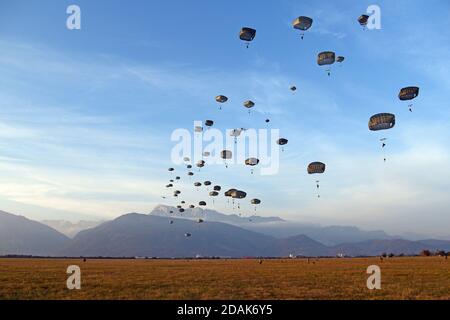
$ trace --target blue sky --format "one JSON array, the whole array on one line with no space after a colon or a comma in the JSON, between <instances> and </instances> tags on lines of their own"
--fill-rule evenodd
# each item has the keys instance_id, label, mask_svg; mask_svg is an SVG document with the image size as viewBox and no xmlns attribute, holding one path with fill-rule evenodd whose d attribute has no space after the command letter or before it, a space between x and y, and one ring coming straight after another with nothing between
<instances>
[{"instance_id":1,"label":"blue sky","mask_svg":"<svg viewBox=\"0 0 450 320\"><path fill-rule=\"evenodd\" d=\"M264 118L270 117L272 128L279 128L289 143L281 157L281 171L275 176L249 175L248 168L238 167L226 171L223 167L212 167L180 185L188 202L200 201L201 196L190 187L194 181L210 180L225 187L236 187L249 191L249 197L263 200L257 212L262 215L278 215L288 219L326 224L352 224L368 229L384 229L391 232L412 232L447 236L450 223L450 149L449 145L450 95L450 21L441 17L450 9L448 1L246 1L201 1L3 1L0 5L0 209L36 218L88 219L111 218L127 212L148 212L159 203L169 176L172 131L178 128L191 128L194 120L214 119L220 129L240 127L265 128ZM377 112L391 112L397 115L397 126L388 132L378 134L367 130L368 117ZM355 20L373 3L381 7L382 30L363 31ZM331 50L347 58L342 67L333 66L331 78L316 63L317 52ZM306 165L313 161L327 162L327 172L321 179L322 199L315 198L315 177L306 175ZM397 97L400 87L418 85L421 89L412 114ZM82 30L66 29L66 7L71 4L80 5L82 15ZM302 42L290 23L299 15L311 16L315 21ZM257 37L248 50L238 38L239 29L244 26L257 28ZM222 111L218 112L214 97L223 93L231 99ZM388 136L388 161L384 164L378 138ZM250 117L241 105L247 98L256 101L254 111ZM212 208L232 213L225 201L220 200ZM254 213L251 205L243 205L242 213ZM288 89L293 83L299 88L294 95Z\"/></svg>"}]
</instances>

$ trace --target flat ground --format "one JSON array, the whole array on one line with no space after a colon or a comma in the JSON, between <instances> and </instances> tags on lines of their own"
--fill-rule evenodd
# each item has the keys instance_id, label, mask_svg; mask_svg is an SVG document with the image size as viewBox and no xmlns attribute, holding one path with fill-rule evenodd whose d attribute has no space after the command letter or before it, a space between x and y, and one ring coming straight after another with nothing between
<instances>
[{"instance_id":1,"label":"flat ground","mask_svg":"<svg viewBox=\"0 0 450 320\"><path fill-rule=\"evenodd\" d=\"M80 259L69 260L53 259L0 259L0 299L246 299L445 299L450 300L450 260L437 257L419 257L415 258L393 258L382 261L378 258L350 259L310 259L309 264L306 259L288 260L264 260L262 264L255 260L88 260L84 262ZM68 290L66 286L67 275L66 270L69 265L78 265L81 269L82 290ZM368 276L366 272L367 266L376 264L381 268L381 290L367 290L366 283Z\"/></svg>"}]
</instances>

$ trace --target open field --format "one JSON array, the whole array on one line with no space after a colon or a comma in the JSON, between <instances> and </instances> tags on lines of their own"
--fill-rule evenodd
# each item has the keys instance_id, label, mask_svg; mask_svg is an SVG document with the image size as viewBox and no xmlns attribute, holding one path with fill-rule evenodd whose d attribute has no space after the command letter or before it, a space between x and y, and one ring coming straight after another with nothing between
<instances>
[{"instance_id":1,"label":"open field","mask_svg":"<svg viewBox=\"0 0 450 320\"><path fill-rule=\"evenodd\" d=\"M309 264L306 259L290 260L266 260L261 264L256 260L89 260L85 263L80 259L69 260L49 259L0 259L0 299L446 299L450 299L450 260L437 257L418 257L416 258L393 258L382 261L378 258L344 259L311 259ZM67 290L66 285L67 276L66 269L70 265L79 265L82 273L82 290ZM367 290L366 283L367 277L366 270L368 266L374 264L379 265L381 269L382 290Z\"/></svg>"}]
</instances>

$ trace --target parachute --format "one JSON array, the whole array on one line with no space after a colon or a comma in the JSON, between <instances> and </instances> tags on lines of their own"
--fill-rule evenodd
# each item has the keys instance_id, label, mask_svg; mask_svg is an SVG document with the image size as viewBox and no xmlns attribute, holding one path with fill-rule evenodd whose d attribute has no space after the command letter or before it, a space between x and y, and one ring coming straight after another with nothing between
<instances>
[{"instance_id":1,"label":"parachute","mask_svg":"<svg viewBox=\"0 0 450 320\"><path fill-rule=\"evenodd\" d=\"M336 60L338 63L342 63L345 59L346 58L342 56L338 56L336 59Z\"/></svg>"},{"instance_id":2,"label":"parachute","mask_svg":"<svg viewBox=\"0 0 450 320\"><path fill-rule=\"evenodd\" d=\"M334 52L329 51L325 51L318 54L317 61L318 65L321 66L331 66L336 60L336 56ZM331 75L331 67L327 68L326 70L329 76Z\"/></svg>"},{"instance_id":3,"label":"parachute","mask_svg":"<svg viewBox=\"0 0 450 320\"><path fill-rule=\"evenodd\" d=\"M185 233L185 237L191 237L191 234L189 233Z\"/></svg>"},{"instance_id":4,"label":"parachute","mask_svg":"<svg viewBox=\"0 0 450 320\"><path fill-rule=\"evenodd\" d=\"M364 14L362 15L358 18L358 20L359 24L365 28L367 25L369 17L369 16Z\"/></svg>"},{"instance_id":5,"label":"parachute","mask_svg":"<svg viewBox=\"0 0 450 320\"><path fill-rule=\"evenodd\" d=\"M217 95L215 99L219 104L219 110L223 109L222 108L220 104L222 104L228 101L228 98L226 96L222 95L218 95L218 97Z\"/></svg>"},{"instance_id":6,"label":"parachute","mask_svg":"<svg viewBox=\"0 0 450 320\"><path fill-rule=\"evenodd\" d=\"M253 41L256 35L256 30L248 27L243 27L240 32L239 37L241 40L246 42L246 46L248 49L250 41Z\"/></svg>"},{"instance_id":7,"label":"parachute","mask_svg":"<svg viewBox=\"0 0 450 320\"><path fill-rule=\"evenodd\" d=\"M203 127L199 126L195 126L194 131L194 132L199 133L203 132Z\"/></svg>"},{"instance_id":8,"label":"parachute","mask_svg":"<svg viewBox=\"0 0 450 320\"><path fill-rule=\"evenodd\" d=\"M395 114L385 113L374 114L370 119L368 125L370 130L373 131L385 130L393 128L395 125Z\"/></svg>"},{"instance_id":9,"label":"parachute","mask_svg":"<svg viewBox=\"0 0 450 320\"><path fill-rule=\"evenodd\" d=\"M252 167L258 165L260 160L256 158L249 158L245 160L245 165L250 166ZM251 170L251 174L253 174L253 168Z\"/></svg>"},{"instance_id":10,"label":"parachute","mask_svg":"<svg viewBox=\"0 0 450 320\"><path fill-rule=\"evenodd\" d=\"M194 185L196 187L200 187L202 184L199 182L195 182Z\"/></svg>"},{"instance_id":11,"label":"parachute","mask_svg":"<svg viewBox=\"0 0 450 320\"><path fill-rule=\"evenodd\" d=\"M248 109L248 113L250 114L250 109L254 107L255 105L255 103L253 101L249 100L247 101L245 101L243 105Z\"/></svg>"},{"instance_id":12,"label":"parachute","mask_svg":"<svg viewBox=\"0 0 450 320\"><path fill-rule=\"evenodd\" d=\"M216 191L221 191L221 186L219 186L217 185L213 187L213 190Z\"/></svg>"},{"instance_id":13,"label":"parachute","mask_svg":"<svg viewBox=\"0 0 450 320\"><path fill-rule=\"evenodd\" d=\"M254 210L256 213L256 206L260 204L261 202L261 200L257 199L253 199L249 202L254 205Z\"/></svg>"},{"instance_id":14,"label":"parachute","mask_svg":"<svg viewBox=\"0 0 450 320\"><path fill-rule=\"evenodd\" d=\"M281 146L282 146L282 152L283 150L284 152L284 148L283 146L287 144L288 142L288 140L284 138L279 138L281 139L278 139L276 143Z\"/></svg>"},{"instance_id":15,"label":"parachute","mask_svg":"<svg viewBox=\"0 0 450 320\"><path fill-rule=\"evenodd\" d=\"M211 182L209 181L205 181L204 184L206 186L210 186L211 184Z\"/></svg>"},{"instance_id":16,"label":"parachute","mask_svg":"<svg viewBox=\"0 0 450 320\"><path fill-rule=\"evenodd\" d=\"M295 92L297 89L297 87L295 86L291 86L290 89L291 91Z\"/></svg>"},{"instance_id":17,"label":"parachute","mask_svg":"<svg viewBox=\"0 0 450 320\"><path fill-rule=\"evenodd\" d=\"M183 213L185 210L186 209L180 208L179 211L181 213Z\"/></svg>"},{"instance_id":18,"label":"parachute","mask_svg":"<svg viewBox=\"0 0 450 320\"><path fill-rule=\"evenodd\" d=\"M198 218L197 223L202 223L205 221L203 219L199 219Z\"/></svg>"},{"instance_id":19,"label":"parachute","mask_svg":"<svg viewBox=\"0 0 450 320\"><path fill-rule=\"evenodd\" d=\"M369 130L374 131L385 130L393 128L395 125L395 116L394 114L386 113L381 113L372 116L369 121ZM384 160L386 163L386 154L385 150L386 144L384 141L386 141L386 137L379 140L382 142L382 147L384 156Z\"/></svg>"},{"instance_id":20,"label":"parachute","mask_svg":"<svg viewBox=\"0 0 450 320\"><path fill-rule=\"evenodd\" d=\"M192 167L192 165L187 165L187 169L191 169Z\"/></svg>"},{"instance_id":21,"label":"parachute","mask_svg":"<svg viewBox=\"0 0 450 320\"><path fill-rule=\"evenodd\" d=\"M183 160L185 162L190 162L190 158L188 157L184 157Z\"/></svg>"},{"instance_id":22,"label":"parachute","mask_svg":"<svg viewBox=\"0 0 450 320\"><path fill-rule=\"evenodd\" d=\"M210 152L205 151L204 153L203 151L203 156L205 157L209 157L210 156Z\"/></svg>"},{"instance_id":23,"label":"parachute","mask_svg":"<svg viewBox=\"0 0 450 320\"><path fill-rule=\"evenodd\" d=\"M209 196L210 196L214 197L219 195L220 194L216 191L211 191L210 193L209 191Z\"/></svg>"},{"instance_id":24,"label":"parachute","mask_svg":"<svg viewBox=\"0 0 450 320\"><path fill-rule=\"evenodd\" d=\"M196 165L198 168L201 168L205 166L205 161L203 160L199 160Z\"/></svg>"},{"instance_id":25,"label":"parachute","mask_svg":"<svg viewBox=\"0 0 450 320\"><path fill-rule=\"evenodd\" d=\"M169 168L168 171L170 172L174 171L174 168Z\"/></svg>"},{"instance_id":26,"label":"parachute","mask_svg":"<svg viewBox=\"0 0 450 320\"><path fill-rule=\"evenodd\" d=\"M190 205L189 207L190 209L194 209L196 207L194 205Z\"/></svg>"},{"instance_id":27,"label":"parachute","mask_svg":"<svg viewBox=\"0 0 450 320\"><path fill-rule=\"evenodd\" d=\"M415 99L419 94L419 87L413 86L409 86L411 87L406 87L401 89L399 95L398 95L400 100L402 101L406 101ZM410 112L412 112L412 108L413 104L409 104L408 107Z\"/></svg>"},{"instance_id":28,"label":"parachute","mask_svg":"<svg viewBox=\"0 0 450 320\"><path fill-rule=\"evenodd\" d=\"M234 142L237 143L237 138L241 135L242 131L246 131L245 130L244 128L239 128L235 129L232 129L230 132L230 136L233 137L234 137Z\"/></svg>"},{"instance_id":29,"label":"parachute","mask_svg":"<svg viewBox=\"0 0 450 320\"><path fill-rule=\"evenodd\" d=\"M294 20L292 24L294 29L300 30L303 31L307 31L312 25L313 21L314 20L310 18L305 16L301 16ZM302 41L304 37L304 33L302 31L301 36Z\"/></svg>"},{"instance_id":30,"label":"parachute","mask_svg":"<svg viewBox=\"0 0 450 320\"><path fill-rule=\"evenodd\" d=\"M170 184L166 185L166 188L170 188L173 187L173 184Z\"/></svg>"},{"instance_id":31,"label":"parachute","mask_svg":"<svg viewBox=\"0 0 450 320\"><path fill-rule=\"evenodd\" d=\"M320 162L313 162L308 165L307 170L308 174L322 174L325 172L326 166L324 163ZM316 186L318 190L320 187L319 182L321 181L317 180L316 183L317 184ZM317 194L318 198L320 198L320 193Z\"/></svg>"},{"instance_id":32,"label":"parachute","mask_svg":"<svg viewBox=\"0 0 450 320\"><path fill-rule=\"evenodd\" d=\"M228 167L228 165L226 161L227 159L231 159L232 157L232 152L228 150L225 150L221 151L221 158L224 159L225 165L227 169Z\"/></svg>"},{"instance_id":33,"label":"parachute","mask_svg":"<svg viewBox=\"0 0 450 320\"><path fill-rule=\"evenodd\" d=\"M175 180L180 180L180 177L178 176L176 176Z\"/></svg>"},{"instance_id":34,"label":"parachute","mask_svg":"<svg viewBox=\"0 0 450 320\"><path fill-rule=\"evenodd\" d=\"M199 206L206 206L206 202L204 201L200 201L199 204Z\"/></svg>"},{"instance_id":35,"label":"parachute","mask_svg":"<svg viewBox=\"0 0 450 320\"><path fill-rule=\"evenodd\" d=\"M212 120L206 120L205 123L206 126L209 127L213 126L214 125L214 121Z\"/></svg>"},{"instance_id":36,"label":"parachute","mask_svg":"<svg viewBox=\"0 0 450 320\"><path fill-rule=\"evenodd\" d=\"M195 174L192 172L188 172L188 176L193 176Z\"/></svg>"}]
</instances>

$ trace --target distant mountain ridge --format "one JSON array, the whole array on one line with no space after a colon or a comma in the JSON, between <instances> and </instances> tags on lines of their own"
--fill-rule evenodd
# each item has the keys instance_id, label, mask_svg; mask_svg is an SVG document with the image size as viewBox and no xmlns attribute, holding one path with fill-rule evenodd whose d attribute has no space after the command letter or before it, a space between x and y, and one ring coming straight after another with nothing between
<instances>
[{"instance_id":1,"label":"distant mountain ridge","mask_svg":"<svg viewBox=\"0 0 450 320\"><path fill-rule=\"evenodd\" d=\"M198 208L191 209L186 207L184 212L180 216L178 209L174 207L162 205L158 205L148 214L166 217L181 217L187 219L196 219L200 218L207 219L208 221L228 223L230 224L239 225L246 224L250 222L257 223L280 222L285 221L278 217L262 217L260 216L244 217L234 214L230 215L224 214L214 210Z\"/></svg>"},{"instance_id":2,"label":"distant mountain ridge","mask_svg":"<svg viewBox=\"0 0 450 320\"><path fill-rule=\"evenodd\" d=\"M81 231L89 229L95 227L104 222L105 221L88 221L82 220L78 222L72 222L64 220L44 220L40 222L48 226L69 237L72 238Z\"/></svg>"},{"instance_id":3,"label":"distant mountain ridge","mask_svg":"<svg viewBox=\"0 0 450 320\"><path fill-rule=\"evenodd\" d=\"M408 255L417 254L426 249L432 251L441 250L450 251L450 241L429 239L430 240L413 241L401 239L373 239L335 245L326 245L303 234L281 238L253 231L233 224L206 220L202 223L197 222L193 212L189 218L131 213L103 223L97 226L80 232L72 239L41 223L0 211L0 255L70 256L88 256L119 257L142 256L167 258L180 257L213 256L238 258L243 257L285 257L290 255L301 256L377 256L383 253L404 254ZM270 221L251 224L260 225L276 223L283 223L283 221ZM201 217L206 218L203 211Z\"/></svg>"},{"instance_id":4,"label":"distant mountain ridge","mask_svg":"<svg viewBox=\"0 0 450 320\"><path fill-rule=\"evenodd\" d=\"M55 255L70 242L69 238L55 230L38 222L30 220L22 216L14 215L6 212L0 211L0 255L16 254L25 255Z\"/></svg>"}]
</instances>

